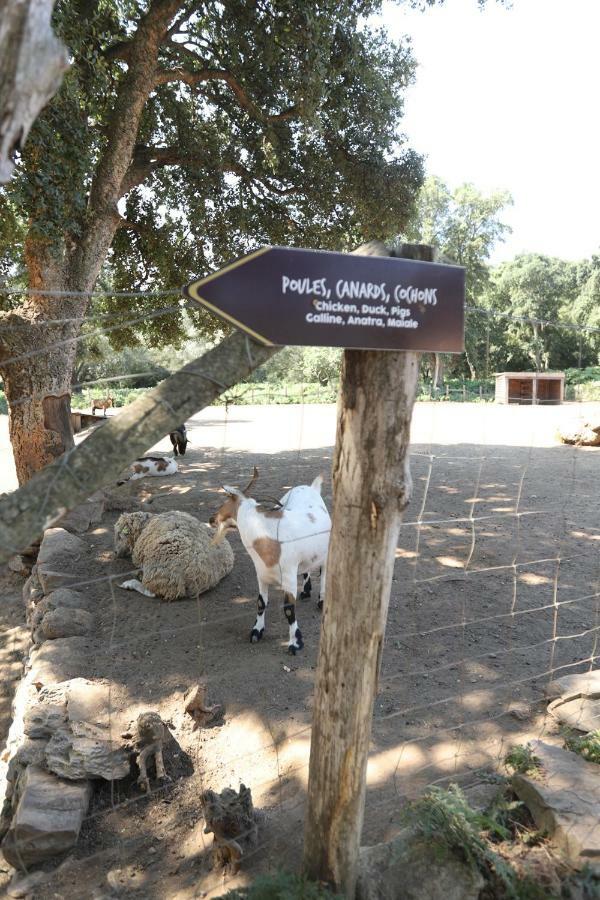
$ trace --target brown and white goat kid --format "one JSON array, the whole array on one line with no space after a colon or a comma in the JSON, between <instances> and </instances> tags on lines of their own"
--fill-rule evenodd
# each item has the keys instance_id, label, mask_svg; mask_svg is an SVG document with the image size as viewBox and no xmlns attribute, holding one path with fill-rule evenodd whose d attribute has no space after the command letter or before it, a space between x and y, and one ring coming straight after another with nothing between
<instances>
[{"instance_id":1,"label":"brown and white goat kid","mask_svg":"<svg viewBox=\"0 0 600 900\"><path fill-rule=\"evenodd\" d=\"M303 573L304 585L301 597L306 599L311 593L310 572L321 567L321 594L325 589L327 555L332 521L321 495L323 476L318 476L311 484L294 487L282 497L277 508L264 510L253 498L246 496L259 474L255 467L253 478L243 491L229 485L223 488L227 495L227 500L210 520L210 526L218 528L213 543L218 543L229 530L238 529L241 539L255 566L258 583L257 617L249 638L254 643L263 638L269 586L280 587L284 593L284 613L289 625L288 653L294 654L303 647L303 639L295 614L298 573Z\"/></svg>"}]
</instances>

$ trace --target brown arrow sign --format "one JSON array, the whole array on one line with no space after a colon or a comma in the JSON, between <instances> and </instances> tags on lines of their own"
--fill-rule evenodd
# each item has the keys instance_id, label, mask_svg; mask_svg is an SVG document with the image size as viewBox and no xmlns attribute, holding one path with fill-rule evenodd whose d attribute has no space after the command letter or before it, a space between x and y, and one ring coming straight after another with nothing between
<instances>
[{"instance_id":1,"label":"brown arrow sign","mask_svg":"<svg viewBox=\"0 0 600 900\"><path fill-rule=\"evenodd\" d=\"M330 346L363 349L413 350L458 353L464 350L465 271L462 267L387 257L375 257L279 247L265 247L184 288L184 294L266 345Z\"/></svg>"}]
</instances>

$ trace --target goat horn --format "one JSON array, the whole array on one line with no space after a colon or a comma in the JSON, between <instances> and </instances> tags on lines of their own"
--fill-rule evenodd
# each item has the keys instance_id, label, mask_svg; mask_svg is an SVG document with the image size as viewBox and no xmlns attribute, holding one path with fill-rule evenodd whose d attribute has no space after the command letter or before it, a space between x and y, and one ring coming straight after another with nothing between
<instances>
[{"instance_id":1,"label":"goat horn","mask_svg":"<svg viewBox=\"0 0 600 900\"><path fill-rule=\"evenodd\" d=\"M245 496L249 492L257 478L258 478L259 472L256 466L254 466L253 471L253 476L247 485L242 492Z\"/></svg>"}]
</instances>

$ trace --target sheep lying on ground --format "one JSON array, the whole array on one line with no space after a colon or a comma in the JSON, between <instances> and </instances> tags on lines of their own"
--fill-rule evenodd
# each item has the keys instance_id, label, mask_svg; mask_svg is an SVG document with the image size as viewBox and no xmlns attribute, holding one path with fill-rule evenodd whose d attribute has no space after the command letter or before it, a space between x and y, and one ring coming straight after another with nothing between
<instances>
[{"instance_id":1,"label":"sheep lying on ground","mask_svg":"<svg viewBox=\"0 0 600 900\"><path fill-rule=\"evenodd\" d=\"M124 582L120 587L131 590L135 590L149 597L155 596L167 601L183 598L194 598L212 588L233 569L234 554L227 540L214 547L211 542L213 535L209 528L187 513L179 511L170 511L155 515L143 512L123 513L116 522L114 529L115 555L119 557L131 556L134 565L141 567L141 580L133 579Z\"/></svg>"}]
</instances>

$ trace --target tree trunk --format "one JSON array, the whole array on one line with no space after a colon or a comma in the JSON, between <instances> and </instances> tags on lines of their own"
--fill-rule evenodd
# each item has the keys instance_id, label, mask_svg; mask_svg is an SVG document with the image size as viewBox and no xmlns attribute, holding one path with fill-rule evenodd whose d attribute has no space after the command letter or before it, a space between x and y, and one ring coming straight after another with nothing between
<instances>
[{"instance_id":1,"label":"tree trunk","mask_svg":"<svg viewBox=\"0 0 600 900\"><path fill-rule=\"evenodd\" d=\"M542 371L542 358L540 346L539 326L535 323L532 324L533 336L533 343L534 357L536 369L537 373L538 372Z\"/></svg>"},{"instance_id":2,"label":"tree trunk","mask_svg":"<svg viewBox=\"0 0 600 900\"><path fill-rule=\"evenodd\" d=\"M121 221L117 204L127 189L127 177L132 160L143 110L154 85L159 51L171 20L181 5L181 0L152 0L130 43L127 60L128 70L121 81L108 133L108 140L91 183L89 204L82 234L75 239L66 235L62 245L49 247L29 235L25 249L30 291L34 291L18 311L0 315L0 368L9 404L10 436L20 485L74 444L70 419L70 395L77 339L91 292ZM50 291L81 292L75 297L55 297Z\"/></svg>"},{"instance_id":3,"label":"tree trunk","mask_svg":"<svg viewBox=\"0 0 600 900\"><path fill-rule=\"evenodd\" d=\"M70 416L70 376L73 352L72 344L47 350L48 338L59 333L58 329L32 324L16 316L10 316L10 323L23 328L19 345L21 351L13 355L14 362L6 362L1 368L9 410L9 430L19 485L24 484L35 472L52 462L66 450L73 446L73 435Z\"/></svg>"},{"instance_id":4,"label":"tree trunk","mask_svg":"<svg viewBox=\"0 0 600 900\"><path fill-rule=\"evenodd\" d=\"M50 20L55 0L0 0L0 184L8 182L13 169L12 156L15 150L22 147L33 122L60 85L63 73L68 66L66 50L51 31Z\"/></svg>"},{"instance_id":5,"label":"tree trunk","mask_svg":"<svg viewBox=\"0 0 600 900\"><path fill-rule=\"evenodd\" d=\"M33 474L53 461L74 445L70 412L71 382L81 321L87 308L88 298L84 292L81 296L52 296L51 291L89 291L95 281L111 240L95 244L97 250L96 263L83 273L77 255L68 258L66 250L58 261L43 244L27 239L26 256L30 288L37 293L30 294L18 310L1 315L0 373L3 379L9 410L9 431L19 485L24 484Z\"/></svg>"},{"instance_id":6,"label":"tree trunk","mask_svg":"<svg viewBox=\"0 0 600 900\"><path fill-rule=\"evenodd\" d=\"M433 382L434 391L437 391L441 386L443 380L444 368L444 361L442 353L435 353L435 366Z\"/></svg>"}]
</instances>

